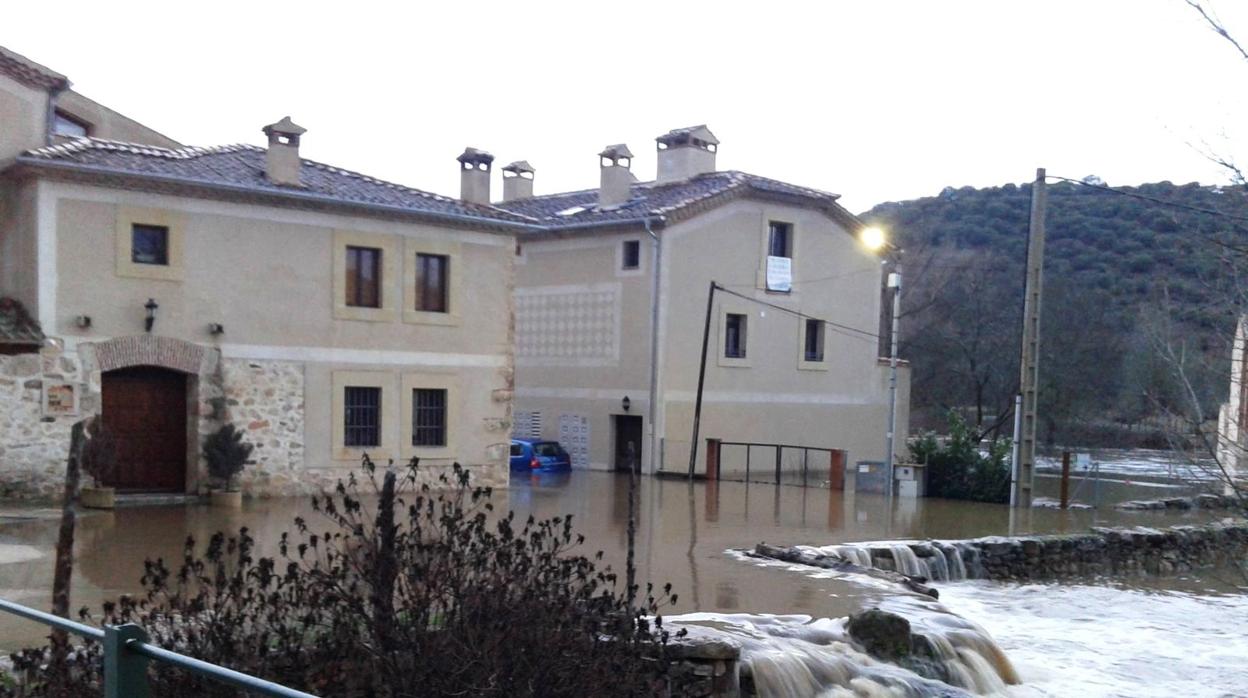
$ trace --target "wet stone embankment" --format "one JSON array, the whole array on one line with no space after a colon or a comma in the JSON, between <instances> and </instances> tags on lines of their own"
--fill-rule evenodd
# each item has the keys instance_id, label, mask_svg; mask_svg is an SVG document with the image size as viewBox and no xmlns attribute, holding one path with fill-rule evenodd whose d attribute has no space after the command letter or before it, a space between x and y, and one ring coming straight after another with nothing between
<instances>
[{"instance_id":1,"label":"wet stone embankment","mask_svg":"<svg viewBox=\"0 0 1248 698\"><path fill-rule=\"evenodd\" d=\"M886 542L839 545L816 548L804 546L784 548L762 544L753 551L756 556L850 571L869 569L897 572L913 583L964 579L1037 580L1091 576L1171 575L1195 569L1238 564L1248 560L1248 522L1238 521L1159 528L1138 527L1094 528L1087 533L1014 537L993 537L956 541Z\"/></svg>"}]
</instances>

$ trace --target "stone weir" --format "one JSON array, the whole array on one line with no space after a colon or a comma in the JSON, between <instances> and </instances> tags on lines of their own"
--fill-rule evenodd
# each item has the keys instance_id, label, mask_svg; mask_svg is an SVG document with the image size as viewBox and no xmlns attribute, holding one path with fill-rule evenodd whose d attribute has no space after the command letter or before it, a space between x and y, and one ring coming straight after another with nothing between
<instances>
[{"instance_id":1,"label":"stone weir","mask_svg":"<svg viewBox=\"0 0 1248 698\"><path fill-rule=\"evenodd\" d=\"M800 546L785 548L760 543L753 552L755 556L850 572L883 571L900 575L912 589L935 596L934 592L913 587L927 582L966 579L1017 580L1041 580L1070 577L1174 574L1198 568L1206 568L1241 563L1248 558L1248 522L1237 521L1161 528L1092 528L1088 533L1013 537L992 537L955 541L924 541L861 543L820 547Z\"/></svg>"}]
</instances>

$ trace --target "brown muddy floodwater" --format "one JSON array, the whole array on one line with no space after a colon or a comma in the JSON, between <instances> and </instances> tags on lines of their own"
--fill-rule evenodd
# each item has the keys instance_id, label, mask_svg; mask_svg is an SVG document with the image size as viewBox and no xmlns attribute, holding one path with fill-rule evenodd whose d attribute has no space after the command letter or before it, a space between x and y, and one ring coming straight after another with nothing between
<instances>
[{"instance_id":1,"label":"brown muddy floodwater","mask_svg":"<svg viewBox=\"0 0 1248 698\"><path fill-rule=\"evenodd\" d=\"M841 617L867 606L896 604L897 590L824 573L750 561L733 552L759 543L824 545L893 539L961 539L987 535L1084 531L1091 525L1137 524L1158 526L1205 522L1209 514L1036 509L1012 514L1009 507L932 499L895 501L890 508L882 497L821 489L731 482L711 483L642 478L639 484L638 566L640 579L672 584L679 599L664 615L703 612L741 617L785 615L794 624ZM212 532L248 526L266 554L296 515L317 519L306 499L248 501L240 511L202 506L149 507L85 513L78 524L72 605L93 607L122 593L137 593L145 557L178 558L187 535L204 541ZM1061 671L1044 674L1051 662L1075 662L1068 653L1093 652L1094 637L1075 648L1062 633L1063 624L1088 630L1088 624L1059 615L1044 622L1029 620L1027 602L1039 606L1051 590L1067 609L1080 609L1095 615L1102 604L1144 603L1151 591L1132 587L1126 596L1096 587L1094 592L1078 592L1079 587L1031 585L1017 595L1004 585L964 581L943 597L956 612L988 628L1010 655L1021 650L1020 673L1031 695L1071 695L1069 681L1045 690L1043 676L1068 678ZM628 477L607 473L579 472L514 478L510 489L494 494L520 515L573 515L576 529L587 537L582 553L604 550L606 561L622 571L627 527ZM49 606L57 521L49 510L9 511L0 520L0 572L0 597L41 608ZM40 627L0 613L0 651L38 642L47 633ZM1028 626L1049 632L1056 655L1026 651ZM1105 692L1079 683L1079 695L1145 695L1112 678ZM1199 594L1168 587L1151 594L1183 594L1183 603L1173 613L1189 618ZM1150 623L1124 610L1115 631L1120 639L1131 637L1131 622ZM1242 615L1240 629L1248 619L1248 606L1233 602L1210 613ZM1184 662L1177 658L1168 670L1183 671ZM1223 689L1207 695L1248 695ZM1226 655L1227 660L1246 654L1235 650ZM1009 622L990 622L997 613Z\"/></svg>"}]
</instances>

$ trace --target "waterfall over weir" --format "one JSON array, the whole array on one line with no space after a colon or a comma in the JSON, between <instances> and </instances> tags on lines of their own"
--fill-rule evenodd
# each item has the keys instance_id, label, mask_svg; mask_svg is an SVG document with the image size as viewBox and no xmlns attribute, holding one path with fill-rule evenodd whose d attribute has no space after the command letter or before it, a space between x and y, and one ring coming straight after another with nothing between
<instances>
[{"instance_id":1,"label":"waterfall over weir","mask_svg":"<svg viewBox=\"0 0 1248 698\"><path fill-rule=\"evenodd\" d=\"M931 645L935 659L925 660L924 677L908 668L875 659L858 650L846 629L847 619L813 619L809 616L694 613L664 619L673 626L694 625L710 628L741 643L742 695L763 698L785 698L790 696L912 698L945 697L1000 694L1019 679L1008 659L981 628L957 616L928 608L906 608L914 623L914 632L923 636Z\"/></svg>"},{"instance_id":2,"label":"waterfall over weir","mask_svg":"<svg viewBox=\"0 0 1248 698\"><path fill-rule=\"evenodd\" d=\"M932 541L928 542L891 542L836 545L815 549L820 553L838 556L858 566L895 571L906 575L925 578L931 581L955 581L981 577L977 549L967 544Z\"/></svg>"}]
</instances>

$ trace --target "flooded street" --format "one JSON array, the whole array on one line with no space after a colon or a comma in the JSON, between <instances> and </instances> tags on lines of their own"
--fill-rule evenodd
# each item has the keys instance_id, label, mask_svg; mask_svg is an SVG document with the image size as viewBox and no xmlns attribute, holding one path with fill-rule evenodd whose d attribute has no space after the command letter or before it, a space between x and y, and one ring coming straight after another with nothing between
<instances>
[{"instance_id":1,"label":"flooded street","mask_svg":"<svg viewBox=\"0 0 1248 698\"><path fill-rule=\"evenodd\" d=\"M1198 511L1183 513L1037 509L1012 515L1008 507L931 499L895 501L890 510L882 497L821 489L724 482L709 483L643 478L639 484L638 577L672 585L679 601L664 614L712 613L747 622L751 617L792 616L779 627L824 623L822 633L835 632L836 619L870 606L923 608L928 602L901 594L894 585L876 584L830 572L744 559L738 551L759 543L829 545L859 541L939 538L957 539L999 534L1082 532L1092 525L1204 523L1210 514ZM1248 625L1248 601L1243 596L1210 594L1199 581L1164 580L1152 586L1008 585L977 581L941 583L942 606L988 630L1016 666L1025 685L1009 689L1020 695L1236 695L1237 686L1248 686L1248 648L1235 634ZM137 591L145 556L178 557L187 534L204 541L211 532L249 527L267 554L297 514L309 517L314 529L322 529L307 500L248 501L241 511L199 506L140 508L88 513L80 518L72 604L97 608L102 600ZM622 572L627 528L627 478L604 472L522 477L494 496L521 515L550 516L572 513L577 530L586 535L585 555L603 549L607 561ZM50 511L9 512L0 522L0 550L13 550L14 558L0 557L0 596L41 608L48 607L57 521ZM0 649L9 650L41 639L40 627L0 615Z\"/></svg>"}]
</instances>

